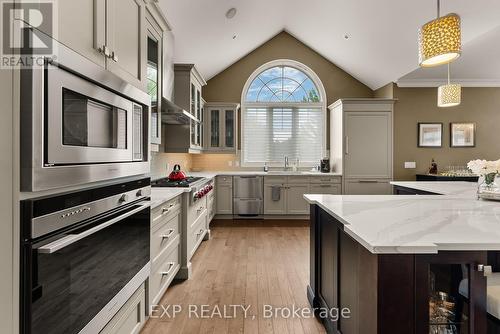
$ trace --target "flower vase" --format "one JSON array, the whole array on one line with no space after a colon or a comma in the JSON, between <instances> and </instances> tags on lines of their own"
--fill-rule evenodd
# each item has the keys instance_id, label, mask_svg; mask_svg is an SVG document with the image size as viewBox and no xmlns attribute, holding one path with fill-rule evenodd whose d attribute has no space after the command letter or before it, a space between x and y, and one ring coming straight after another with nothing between
<instances>
[{"instance_id":1,"label":"flower vase","mask_svg":"<svg viewBox=\"0 0 500 334\"><path fill-rule=\"evenodd\" d=\"M495 200L500 200L500 189L498 177L498 173L491 173L480 177L478 184L478 198L488 199Z\"/></svg>"}]
</instances>

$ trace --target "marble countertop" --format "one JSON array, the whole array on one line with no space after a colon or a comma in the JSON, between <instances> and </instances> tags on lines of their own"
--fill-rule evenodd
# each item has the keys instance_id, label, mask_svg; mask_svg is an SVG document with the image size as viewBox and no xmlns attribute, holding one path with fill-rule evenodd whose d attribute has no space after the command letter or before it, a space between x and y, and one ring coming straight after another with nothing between
<instances>
[{"instance_id":1,"label":"marble countertop","mask_svg":"<svg viewBox=\"0 0 500 334\"><path fill-rule=\"evenodd\" d=\"M461 196L471 198L476 198L477 194L477 183L473 182L453 181L423 181L411 182L395 181L391 183L392 185L424 191L442 195L446 195Z\"/></svg>"},{"instance_id":2,"label":"marble countertop","mask_svg":"<svg viewBox=\"0 0 500 334\"><path fill-rule=\"evenodd\" d=\"M477 200L475 196L470 196L465 189L463 193L459 191L441 196L431 195L378 195L366 196L344 195L304 195L305 199L310 203L318 205L346 226L344 231L356 240L372 253L435 253L439 251L460 250L500 250L500 202ZM428 188L424 184L422 190L440 193L453 192L452 188L460 189L460 185L451 185L442 189ZM475 183L471 183L471 187L475 187Z\"/></svg>"},{"instance_id":3,"label":"marble countertop","mask_svg":"<svg viewBox=\"0 0 500 334\"><path fill-rule=\"evenodd\" d=\"M232 176L247 175L270 176L342 176L342 174L336 173L325 173L309 171L301 171L297 172L287 171L272 171L268 172L260 171L203 171L199 172L189 172L188 174L191 176L203 176L207 177L212 178L216 176Z\"/></svg>"},{"instance_id":4,"label":"marble countertop","mask_svg":"<svg viewBox=\"0 0 500 334\"><path fill-rule=\"evenodd\" d=\"M189 188L151 188L151 210L174 198L184 193L189 191Z\"/></svg>"}]
</instances>

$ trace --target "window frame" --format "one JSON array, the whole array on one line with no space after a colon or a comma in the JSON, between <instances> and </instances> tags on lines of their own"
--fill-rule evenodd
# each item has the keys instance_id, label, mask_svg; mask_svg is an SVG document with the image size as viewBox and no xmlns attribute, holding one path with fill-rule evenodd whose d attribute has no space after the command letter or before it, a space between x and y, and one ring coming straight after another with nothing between
<instances>
[{"instance_id":1,"label":"window frame","mask_svg":"<svg viewBox=\"0 0 500 334\"><path fill-rule=\"evenodd\" d=\"M241 101L241 146L240 163L242 167L262 167L264 163L244 162L244 153L245 147L244 143L245 133L244 121L247 108L269 107L272 108L320 108L323 120L323 137L321 141L321 149L323 157L327 155L327 101L326 92L320 79L315 72L305 65L296 61L288 59L279 59L264 64L258 68L250 75L245 84L242 92ZM246 96L251 85L258 76L263 72L269 69L278 66L284 66L294 68L302 72L310 78L315 85L318 91L320 102L296 103L298 102L246 102ZM318 165L319 161L316 163L309 163L299 162L301 167L313 167ZM268 167L283 167L283 163L267 162Z\"/></svg>"}]
</instances>

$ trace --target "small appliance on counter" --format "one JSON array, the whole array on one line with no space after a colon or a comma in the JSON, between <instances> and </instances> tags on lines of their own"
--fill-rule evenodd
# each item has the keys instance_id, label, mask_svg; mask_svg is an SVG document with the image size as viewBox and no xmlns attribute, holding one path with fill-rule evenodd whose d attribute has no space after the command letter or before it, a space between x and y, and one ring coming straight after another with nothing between
<instances>
[{"instance_id":1,"label":"small appliance on counter","mask_svg":"<svg viewBox=\"0 0 500 334\"><path fill-rule=\"evenodd\" d=\"M326 158L325 158L320 161L320 171L323 173L330 173L331 169L330 168L330 159Z\"/></svg>"},{"instance_id":2,"label":"small appliance on counter","mask_svg":"<svg viewBox=\"0 0 500 334\"><path fill-rule=\"evenodd\" d=\"M187 178L186 174L182 171L180 166L179 164L175 164L173 170L169 175L168 178L171 181L182 181L186 179Z\"/></svg>"}]
</instances>

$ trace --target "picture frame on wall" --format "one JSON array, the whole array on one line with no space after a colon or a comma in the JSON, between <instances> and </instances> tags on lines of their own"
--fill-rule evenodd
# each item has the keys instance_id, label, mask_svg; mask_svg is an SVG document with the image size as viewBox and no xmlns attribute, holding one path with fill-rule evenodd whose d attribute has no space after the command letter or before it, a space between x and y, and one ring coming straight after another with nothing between
<instances>
[{"instance_id":1,"label":"picture frame on wall","mask_svg":"<svg viewBox=\"0 0 500 334\"><path fill-rule=\"evenodd\" d=\"M443 123L418 123L418 146L423 148L427 147L432 148L438 148L442 147L443 129Z\"/></svg>"},{"instance_id":2,"label":"picture frame on wall","mask_svg":"<svg viewBox=\"0 0 500 334\"><path fill-rule=\"evenodd\" d=\"M476 124L471 122L465 123L450 123L450 147L460 148L465 148L469 147L470 148L475 147L476 143Z\"/></svg>"}]
</instances>

